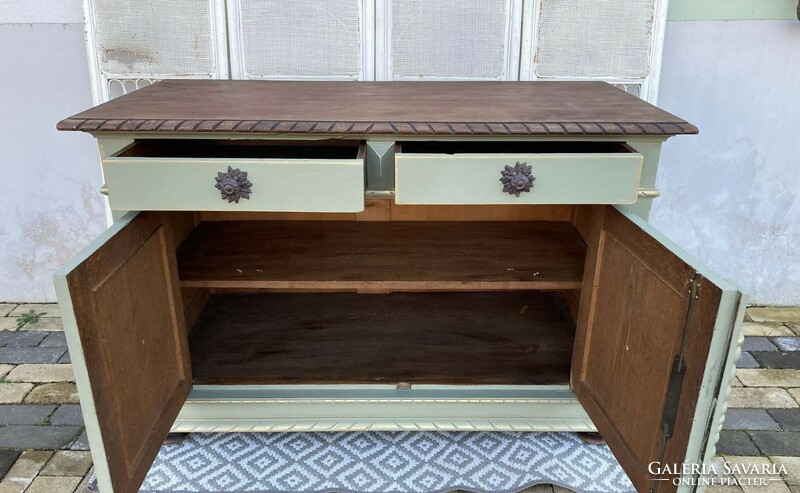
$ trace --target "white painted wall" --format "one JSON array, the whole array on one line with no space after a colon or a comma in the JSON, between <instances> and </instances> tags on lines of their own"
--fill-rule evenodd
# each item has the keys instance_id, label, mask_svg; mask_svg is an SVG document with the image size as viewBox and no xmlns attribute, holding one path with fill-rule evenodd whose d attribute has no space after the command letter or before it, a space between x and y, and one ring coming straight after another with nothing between
<instances>
[{"instance_id":1,"label":"white painted wall","mask_svg":"<svg viewBox=\"0 0 800 493\"><path fill-rule=\"evenodd\" d=\"M668 22L658 105L698 125L700 136L674 137L665 145L657 185L663 194L654 203L651 222L718 272L736 281L751 297L752 304L800 305L800 110L800 21L694 21L690 22Z\"/></svg>"},{"instance_id":2,"label":"white painted wall","mask_svg":"<svg viewBox=\"0 0 800 493\"><path fill-rule=\"evenodd\" d=\"M0 0L0 24L35 24L39 23L46 24L81 24L83 20L81 6L81 0Z\"/></svg>"},{"instance_id":3,"label":"white painted wall","mask_svg":"<svg viewBox=\"0 0 800 493\"><path fill-rule=\"evenodd\" d=\"M90 136L57 132L55 126L58 120L92 105L79 0L0 0L0 166L5 185L0 196L0 301L55 301L51 273L105 228L104 198L96 192L102 183L97 148Z\"/></svg>"},{"instance_id":4,"label":"white painted wall","mask_svg":"<svg viewBox=\"0 0 800 493\"><path fill-rule=\"evenodd\" d=\"M651 221L678 242L750 293L754 302L766 304L800 304L800 210L800 141L797 137L800 120L800 23L791 21L696 21L668 23L659 105L699 125L701 136L672 138L665 147L658 184L663 196L655 201ZM7 184L0 196L0 301L54 301L51 273L105 228L104 198L97 192L102 183L96 147L90 135L56 132L56 121L91 105L89 77L85 56L79 0L0 0L0 167Z\"/></svg>"}]
</instances>

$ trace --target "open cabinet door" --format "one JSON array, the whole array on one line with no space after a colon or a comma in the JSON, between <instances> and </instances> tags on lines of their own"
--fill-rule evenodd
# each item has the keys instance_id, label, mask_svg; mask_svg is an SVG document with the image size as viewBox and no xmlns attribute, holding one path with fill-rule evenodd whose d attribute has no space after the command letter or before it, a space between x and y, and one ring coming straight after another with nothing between
<instances>
[{"instance_id":1,"label":"open cabinet door","mask_svg":"<svg viewBox=\"0 0 800 493\"><path fill-rule=\"evenodd\" d=\"M99 486L101 493L136 493L191 389L191 369L173 245L172 234L159 213L128 213L54 276L63 319Z\"/></svg>"},{"instance_id":2,"label":"open cabinet door","mask_svg":"<svg viewBox=\"0 0 800 493\"><path fill-rule=\"evenodd\" d=\"M639 492L670 492L678 489L674 475L653 473L651 463L658 462L661 467L701 462L707 458L708 433L716 416L716 396L730 365L731 339L740 313L741 295L735 287L714 275L655 231L645 222L625 209L608 206L584 207L577 223L589 245L581 298L571 380L573 391ZM682 485L681 490L693 490Z\"/></svg>"}]
</instances>

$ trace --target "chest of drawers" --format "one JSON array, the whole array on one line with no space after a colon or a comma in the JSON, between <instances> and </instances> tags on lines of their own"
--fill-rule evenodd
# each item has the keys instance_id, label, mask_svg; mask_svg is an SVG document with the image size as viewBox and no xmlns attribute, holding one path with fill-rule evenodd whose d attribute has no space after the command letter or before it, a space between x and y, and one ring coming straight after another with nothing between
<instances>
[{"instance_id":1,"label":"chest of drawers","mask_svg":"<svg viewBox=\"0 0 800 493\"><path fill-rule=\"evenodd\" d=\"M55 276L98 480L103 493L137 491L167 432L402 430L599 431L639 491L694 491L689 474L681 486L649 474L648 464L702 463L712 458L737 355L744 302L738 290L667 240L647 223L661 145L669 136L697 133L691 124L603 83L393 83L164 81L61 121L59 129L91 132L99 141L107 192L116 222Z\"/></svg>"}]
</instances>

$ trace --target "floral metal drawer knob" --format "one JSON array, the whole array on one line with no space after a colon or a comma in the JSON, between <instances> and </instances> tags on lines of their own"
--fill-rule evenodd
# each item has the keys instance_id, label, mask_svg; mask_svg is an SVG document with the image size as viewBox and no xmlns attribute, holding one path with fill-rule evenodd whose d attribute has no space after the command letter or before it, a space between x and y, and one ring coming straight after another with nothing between
<instances>
[{"instance_id":1,"label":"floral metal drawer knob","mask_svg":"<svg viewBox=\"0 0 800 493\"><path fill-rule=\"evenodd\" d=\"M219 172L216 178L216 183L215 188L219 189L223 200L227 200L229 203L234 202L238 203L241 198L249 199L250 197L252 183L247 178L247 172L228 166L227 173Z\"/></svg>"},{"instance_id":2,"label":"floral metal drawer knob","mask_svg":"<svg viewBox=\"0 0 800 493\"><path fill-rule=\"evenodd\" d=\"M532 167L525 162L521 163L518 160L513 167L508 165L501 172L502 177L499 179L503 184L503 192L519 197L520 193L525 192L529 192L535 179L532 175Z\"/></svg>"}]
</instances>

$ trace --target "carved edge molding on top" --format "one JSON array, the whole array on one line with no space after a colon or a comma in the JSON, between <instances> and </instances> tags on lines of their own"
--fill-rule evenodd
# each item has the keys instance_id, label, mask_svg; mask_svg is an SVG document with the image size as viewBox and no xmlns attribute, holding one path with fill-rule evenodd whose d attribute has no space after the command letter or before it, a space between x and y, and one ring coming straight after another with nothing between
<instances>
[{"instance_id":1,"label":"carved edge molding on top","mask_svg":"<svg viewBox=\"0 0 800 493\"><path fill-rule=\"evenodd\" d=\"M371 135L674 135L698 133L698 128L687 122L513 122L373 122L245 120L184 120L94 119L67 118L57 125L57 130L94 132L105 131L134 132L207 132L286 134L348 134Z\"/></svg>"}]
</instances>

